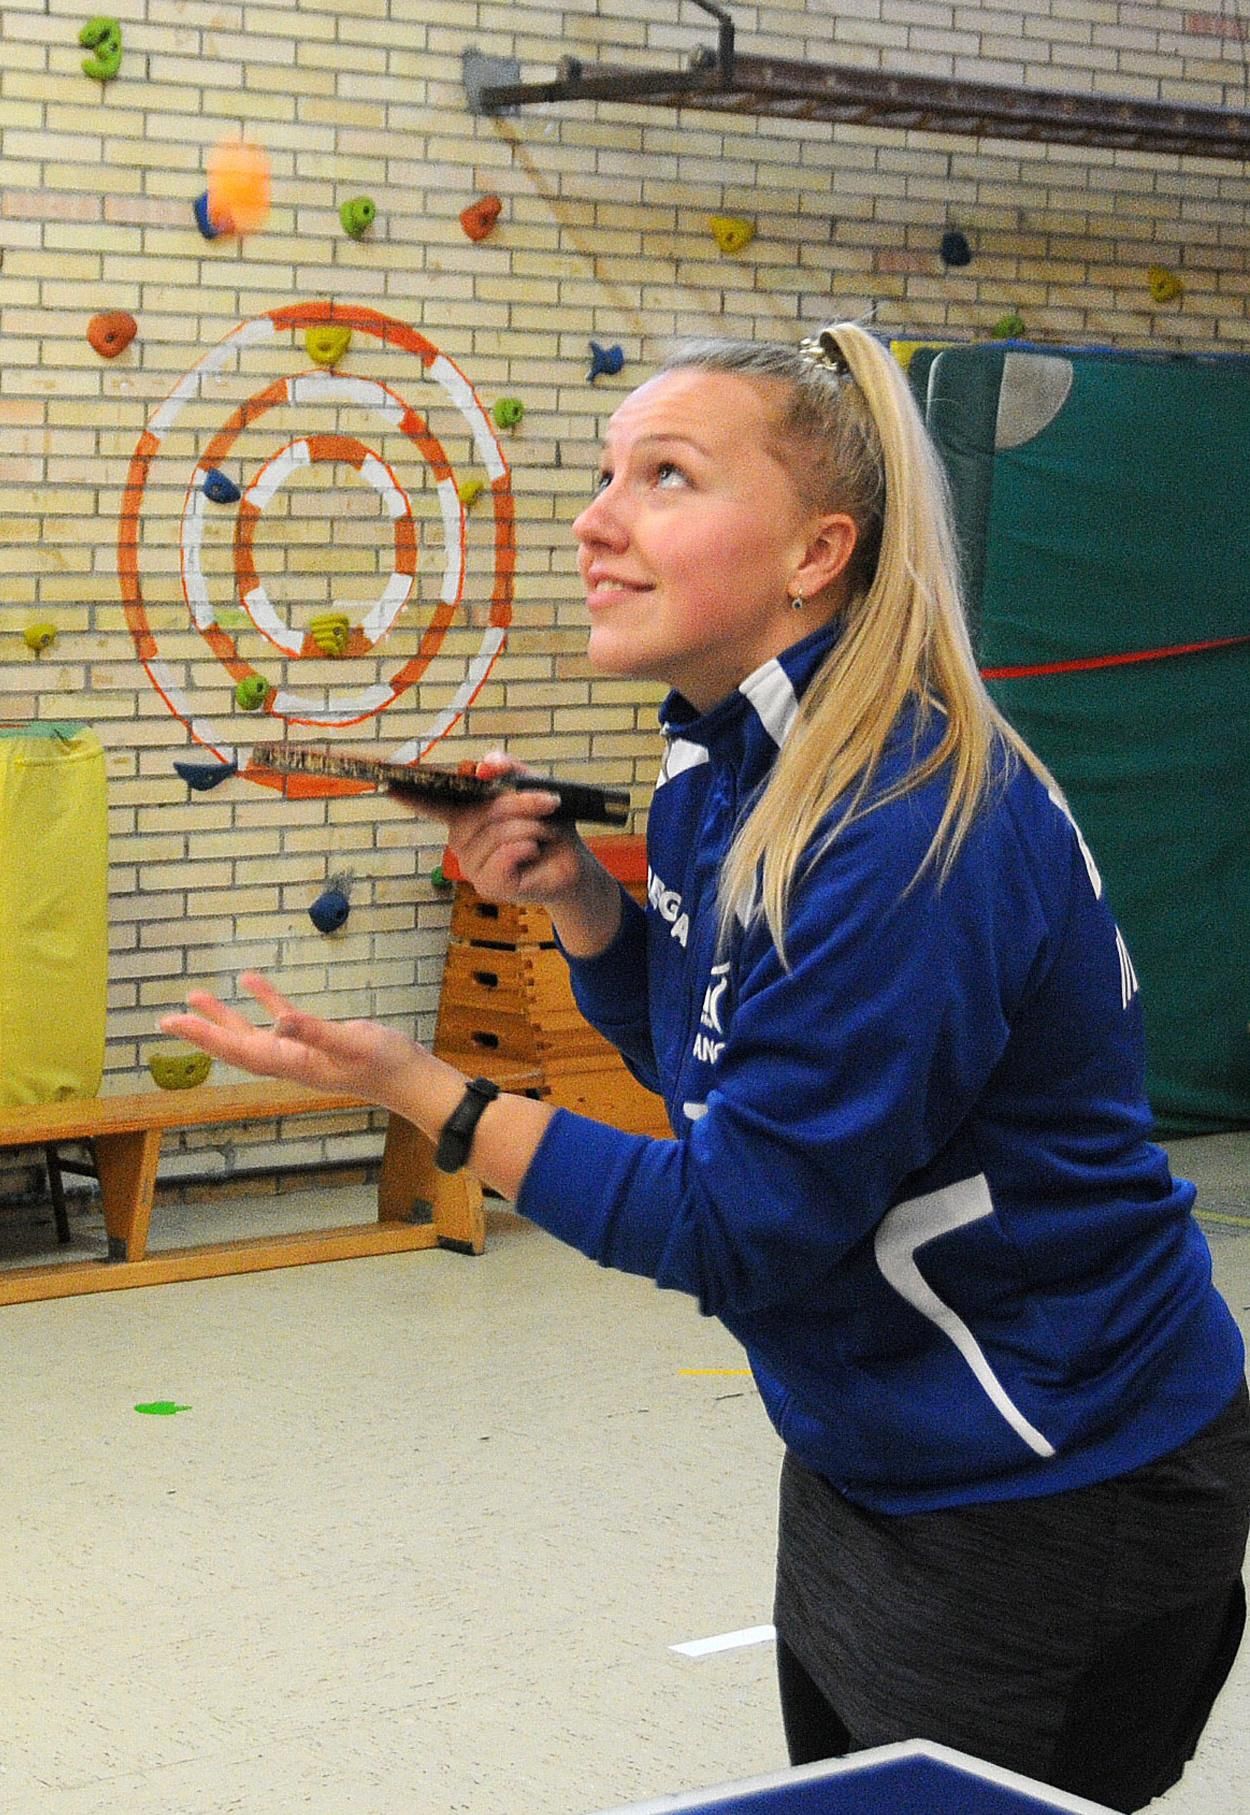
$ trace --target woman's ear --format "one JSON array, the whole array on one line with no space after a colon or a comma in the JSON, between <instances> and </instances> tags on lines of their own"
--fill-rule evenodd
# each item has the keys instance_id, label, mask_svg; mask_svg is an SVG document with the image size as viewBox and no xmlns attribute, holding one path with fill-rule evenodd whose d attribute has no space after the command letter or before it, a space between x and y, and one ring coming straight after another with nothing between
<instances>
[{"instance_id":1,"label":"woman's ear","mask_svg":"<svg viewBox=\"0 0 1250 1815\"><path fill-rule=\"evenodd\" d=\"M858 529L853 519L843 511L820 517L808 541L802 562L791 577L791 590L807 598L814 598L842 577L850 564L858 539Z\"/></svg>"}]
</instances>

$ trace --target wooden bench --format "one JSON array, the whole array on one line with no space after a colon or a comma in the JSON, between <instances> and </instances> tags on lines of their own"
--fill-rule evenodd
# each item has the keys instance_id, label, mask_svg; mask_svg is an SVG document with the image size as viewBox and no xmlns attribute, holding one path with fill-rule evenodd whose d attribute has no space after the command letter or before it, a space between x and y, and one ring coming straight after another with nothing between
<instances>
[{"instance_id":1,"label":"wooden bench","mask_svg":"<svg viewBox=\"0 0 1250 1815\"><path fill-rule=\"evenodd\" d=\"M467 1173L448 1176L435 1169L431 1144L415 1126L393 1115L388 1119L378 1189L378 1221L315 1231L248 1238L149 1253L147 1248L162 1137L167 1130L294 1118L370 1108L358 1098L266 1080L249 1083L212 1085L0 1108L0 1149L84 1141L93 1149L108 1245L107 1258L0 1269L0 1304L441 1246L479 1255L484 1250L485 1220L481 1186ZM487 1068L507 1089L532 1092L538 1079L528 1068L499 1065Z\"/></svg>"}]
</instances>

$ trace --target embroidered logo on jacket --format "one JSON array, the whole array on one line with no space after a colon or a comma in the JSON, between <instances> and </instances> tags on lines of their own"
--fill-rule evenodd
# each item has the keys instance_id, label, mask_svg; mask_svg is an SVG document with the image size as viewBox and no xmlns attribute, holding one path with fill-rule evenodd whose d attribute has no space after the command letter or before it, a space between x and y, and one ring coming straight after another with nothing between
<instances>
[{"instance_id":1,"label":"embroidered logo on jacket","mask_svg":"<svg viewBox=\"0 0 1250 1815\"><path fill-rule=\"evenodd\" d=\"M684 949L687 943L689 928L689 918L683 907L682 899L679 893L671 889L648 866L648 899L650 904L670 927L670 936L678 940Z\"/></svg>"},{"instance_id":2,"label":"embroidered logo on jacket","mask_svg":"<svg viewBox=\"0 0 1250 1815\"><path fill-rule=\"evenodd\" d=\"M692 1051L697 1060L715 1064L724 1046L724 1038L712 1038L711 1035L724 1036L720 1010L721 1000L728 986L730 964L726 961L713 966L709 983L704 994L700 1017L700 1029L709 1029L710 1033L700 1032L696 1035Z\"/></svg>"}]
</instances>

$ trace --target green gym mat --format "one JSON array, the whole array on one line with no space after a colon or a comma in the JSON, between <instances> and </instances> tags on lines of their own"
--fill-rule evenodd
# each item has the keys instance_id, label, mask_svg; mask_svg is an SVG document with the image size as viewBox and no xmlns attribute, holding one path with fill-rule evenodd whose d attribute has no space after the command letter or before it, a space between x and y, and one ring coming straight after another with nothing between
<instances>
[{"instance_id":1,"label":"green gym mat","mask_svg":"<svg viewBox=\"0 0 1250 1815\"><path fill-rule=\"evenodd\" d=\"M1141 983L1151 1103L1163 1136L1250 1126L1250 642L1250 583L1245 524L1250 488L1250 360L1030 348L1013 345L951 347L928 362L925 415L949 471L977 656L998 704L1057 775L1101 871Z\"/></svg>"}]
</instances>

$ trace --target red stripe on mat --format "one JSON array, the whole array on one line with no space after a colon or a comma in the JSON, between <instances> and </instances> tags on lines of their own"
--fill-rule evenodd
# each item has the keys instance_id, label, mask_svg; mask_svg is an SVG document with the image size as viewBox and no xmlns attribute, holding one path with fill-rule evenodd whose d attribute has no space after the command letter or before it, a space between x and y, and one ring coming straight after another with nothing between
<instances>
[{"instance_id":1,"label":"red stripe on mat","mask_svg":"<svg viewBox=\"0 0 1250 1815\"><path fill-rule=\"evenodd\" d=\"M1237 645L1250 642L1250 635L1237 635L1204 642L1177 645L1145 650L1042 664L981 668L981 677L986 680L1005 680L1083 671L1157 660Z\"/></svg>"}]
</instances>

